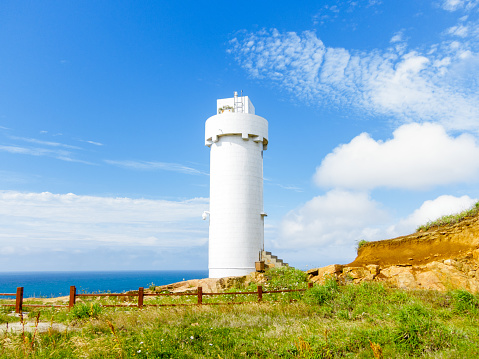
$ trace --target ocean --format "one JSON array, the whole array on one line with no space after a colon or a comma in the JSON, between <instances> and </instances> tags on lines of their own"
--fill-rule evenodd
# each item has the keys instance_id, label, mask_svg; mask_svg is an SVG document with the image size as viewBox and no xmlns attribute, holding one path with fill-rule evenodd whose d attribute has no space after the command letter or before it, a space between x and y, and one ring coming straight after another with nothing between
<instances>
[{"instance_id":1,"label":"ocean","mask_svg":"<svg viewBox=\"0 0 479 359\"><path fill-rule=\"evenodd\" d=\"M95 293L104 292L119 293L144 287L148 288L151 284L162 285L178 282L183 280L208 278L208 270L172 270L170 271L94 271L72 272L8 272L0 273L0 293L15 293L17 287L24 287L24 297L56 297L69 295L70 286L74 285L77 289L77 293Z\"/></svg>"}]
</instances>

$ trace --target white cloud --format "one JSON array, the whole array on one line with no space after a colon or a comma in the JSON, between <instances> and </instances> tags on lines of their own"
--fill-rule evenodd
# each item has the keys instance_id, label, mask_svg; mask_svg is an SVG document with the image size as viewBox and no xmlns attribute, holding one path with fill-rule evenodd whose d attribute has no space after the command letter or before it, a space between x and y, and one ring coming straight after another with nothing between
<instances>
[{"instance_id":1,"label":"white cloud","mask_svg":"<svg viewBox=\"0 0 479 359\"><path fill-rule=\"evenodd\" d=\"M286 253L285 259L313 263L324 262L325 257L344 263L355 258L355 242L360 239L379 240L412 232L420 219L442 211L450 212L473 201L468 197L442 196L431 202L431 208L426 201L423 206L407 218L391 220L385 209L366 192L378 187L420 190L443 185L477 182L479 171L479 144L474 136L479 133L479 29L474 14L465 13L476 7L479 1L450 0L441 2L441 7L449 11L461 10L456 24L434 34L428 33L428 44L412 48L407 42L411 35L405 33L407 29L391 33L388 47L362 51L350 48L327 46L315 31L295 32L281 32L275 29L241 33L230 41L229 51L252 78L274 83L276 88L286 90L301 101L323 107L339 107L348 112L355 111L363 118L379 117L393 120L399 126L391 139L383 141L375 140L367 133L360 134L349 143L339 146L325 158L317 170L314 178L317 184L332 189L324 195L315 197L299 208L289 213L282 221L278 234L271 244L277 254ZM312 19L316 24L336 20L336 9L324 6ZM341 14L347 5L338 6Z\"/></svg>"},{"instance_id":2,"label":"white cloud","mask_svg":"<svg viewBox=\"0 0 479 359\"><path fill-rule=\"evenodd\" d=\"M139 246L170 247L197 246L205 243L208 229L200 215L208 206L208 199L198 198L185 201L174 201L82 196L72 194L32 193L23 193L12 191L0 191L0 226L2 230L0 238L0 246L29 247L44 247L49 243L52 247L48 249L60 248L81 247L99 245L128 247Z\"/></svg>"},{"instance_id":3,"label":"white cloud","mask_svg":"<svg viewBox=\"0 0 479 359\"><path fill-rule=\"evenodd\" d=\"M299 187L293 185L289 185L275 184L278 186L283 189L287 190L291 190L297 192L303 192L303 189Z\"/></svg>"},{"instance_id":4,"label":"white cloud","mask_svg":"<svg viewBox=\"0 0 479 359\"><path fill-rule=\"evenodd\" d=\"M404 41L404 32L402 31L400 31L395 34L394 35L390 40L391 43L395 43Z\"/></svg>"},{"instance_id":5,"label":"white cloud","mask_svg":"<svg viewBox=\"0 0 479 359\"><path fill-rule=\"evenodd\" d=\"M106 163L120 167L131 169L140 170L161 170L177 172L186 174L201 175L209 175L196 169L179 164L175 163L171 163L150 161L139 161L123 160L119 161L111 160L105 160Z\"/></svg>"},{"instance_id":6,"label":"white cloud","mask_svg":"<svg viewBox=\"0 0 479 359\"><path fill-rule=\"evenodd\" d=\"M443 9L450 11L454 11L463 6L465 1L463 0L444 0L442 4L441 5Z\"/></svg>"},{"instance_id":7,"label":"white cloud","mask_svg":"<svg viewBox=\"0 0 479 359\"><path fill-rule=\"evenodd\" d=\"M0 151L9 152L9 153L18 154L26 154L38 156L43 155L48 152L38 149L23 148L25 147L6 145L0 145ZM53 151L47 151L50 153Z\"/></svg>"},{"instance_id":8,"label":"white cloud","mask_svg":"<svg viewBox=\"0 0 479 359\"><path fill-rule=\"evenodd\" d=\"M60 160L70 162L74 162L86 164L93 165L93 163L73 158L72 153L69 151L58 149L51 149L32 147L26 147L11 145L0 145L0 151L7 152L13 154L19 154L35 156L42 156L51 157Z\"/></svg>"},{"instance_id":9,"label":"white cloud","mask_svg":"<svg viewBox=\"0 0 479 359\"><path fill-rule=\"evenodd\" d=\"M400 41L383 50L377 49L369 52L327 47L314 32L308 31L298 34L293 32L281 33L275 29L270 31L262 30L255 33L247 33L243 36L231 40L231 50L240 64L253 78L270 79L302 100L313 104L332 105L355 108L372 114L393 116L402 121L407 122L440 121L447 129L479 131L479 72L469 70L479 66L478 43L467 38L460 41L445 40L431 47L429 51L408 50L397 33L391 40ZM466 36L465 31L458 29L450 30L451 34Z\"/></svg>"},{"instance_id":10,"label":"white cloud","mask_svg":"<svg viewBox=\"0 0 479 359\"><path fill-rule=\"evenodd\" d=\"M299 208L288 213L282 221L280 228L280 234L279 239L271 241L276 248L302 249L303 253L316 248L340 248L345 251L344 255L353 255L355 242L360 239L376 239L377 225L387 220L388 216L378 203L373 200L365 193L356 193L339 190L332 190L324 195L315 197Z\"/></svg>"},{"instance_id":11,"label":"white cloud","mask_svg":"<svg viewBox=\"0 0 479 359\"><path fill-rule=\"evenodd\" d=\"M76 146L69 145L57 142L38 140L39 139L20 137L14 136L10 136L11 139L18 140L31 143L48 146L55 147L60 147L72 149L81 149L80 147Z\"/></svg>"},{"instance_id":12,"label":"white cloud","mask_svg":"<svg viewBox=\"0 0 479 359\"><path fill-rule=\"evenodd\" d=\"M295 185L289 184L285 185L285 184L278 183L269 178L264 177L263 179L265 185L276 186L286 190L291 190L297 192L303 192L303 190L302 188Z\"/></svg>"},{"instance_id":13,"label":"white cloud","mask_svg":"<svg viewBox=\"0 0 479 359\"><path fill-rule=\"evenodd\" d=\"M449 136L441 125L427 123L423 124L414 123L401 126L394 131L392 139L385 141L376 141L366 133L362 133L347 144L340 145L324 158L321 164L317 169L314 177L316 184L320 186L359 189L372 189L378 187L415 189L428 188L434 186L477 181L479 173L479 147L474 137L466 134L456 137Z\"/></svg>"},{"instance_id":14,"label":"white cloud","mask_svg":"<svg viewBox=\"0 0 479 359\"><path fill-rule=\"evenodd\" d=\"M468 196L457 197L449 195L442 195L433 200L426 201L410 215L404 219L400 220L397 224L390 226L387 231L388 237L395 237L412 233L416 230L418 226L423 225L431 221L433 221L445 215L447 215L459 213L472 207L477 201L477 199L472 199Z\"/></svg>"},{"instance_id":15,"label":"white cloud","mask_svg":"<svg viewBox=\"0 0 479 359\"><path fill-rule=\"evenodd\" d=\"M95 163L88 161L76 158L83 151L82 147L67 144L62 142L41 140L34 138L9 135L5 137L9 143L4 143L0 144L0 151L7 152L13 154L20 154L40 157L43 156L57 159L62 161L80 163L91 165L96 165ZM99 142L80 140L76 140L77 141L85 142L97 146L103 146L103 144ZM40 134L46 134L49 132L43 129ZM63 135L59 133L51 136L60 136Z\"/></svg>"},{"instance_id":16,"label":"white cloud","mask_svg":"<svg viewBox=\"0 0 479 359\"><path fill-rule=\"evenodd\" d=\"M74 151L82 150L81 147L66 144L58 142L39 140L34 138L14 136L7 136L9 142L15 142L17 143L0 144L0 151L16 154L27 155L39 157L49 157L68 162L83 163L83 164L94 165L94 163L76 158ZM46 133L46 131L41 131L41 133Z\"/></svg>"},{"instance_id":17,"label":"white cloud","mask_svg":"<svg viewBox=\"0 0 479 359\"><path fill-rule=\"evenodd\" d=\"M355 9L359 9L363 7L369 8L378 6L382 4L382 1L378 0L371 0L362 2L355 0L336 0L332 5L333 1L326 2L326 4L322 6L318 12L312 16L313 24L317 25L318 24L330 23L337 20L340 14L348 13L352 13ZM354 29L354 24L350 24Z\"/></svg>"},{"instance_id":18,"label":"white cloud","mask_svg":"<svg viewBox=\"0 0 479 359\"><path fill-rule=\"evenodd\" d=\"M446 30L446 32L447 34L456 36L461 37L467 37L469 34L470 30L468 26L461 25L457 25L457 26L450 27L450 28Z\"/></svg>"},{"instance_id":19,"label":"white cloud","mask_svg":"<svg viewBox=\"0 0 479 359\"><path fill-rule=\"evenodd\" d=\"M272 241L273 251L282 258L297 263L302 266L306 264L317 266L323 266L334 263L346 264L353 261L356 256L356 247L358 240L364 239L370 241L381 240L414 233L418 226L445 215L457 213L469 208L478 200L466 196L456 197L449 195L440 196L433 200L426 201L410 215L401 219L393 219L382 205L369 197L366 193L332 190L324 195L315 197L299 208L288 213L282 221L277 239Z\"/></svg>"},{"instance_id":20,"label":"white cloud","mask_svg":"<svg viewBox=\"0 0 479 359\"><path fill-rule=\"evenodd\" d=\"M88 140L77 139L78 141L87 143L97 146L103 146L104 144L99 142Z\"/></svg>"},{"instance_id":21,"label":"white cloud","mask_svg":"<svg viewBox=\"0 0 479 359\"><path fill-rule=\"evenodd\" d=\"M466 53L472 49L477 48L477 42L479 39L479 22L476 20L471 20L467 17L459 20L458 24L454 25L445 30L444 35L449 36L456 37L460 39L454 39L460 41L459 45L454 42L454 46L458 46L463 47ZM477 56L477 51L475 51L475 52Z\"/></svg>"},{"instance_id":22,"label":"white cloud","mask_svg":"<svg viewBox=\"0 0 479 359\"><path fill-rule=\"evenodd\" d=\"M479 1L477 0L443 0L442 4L441 5L442 8L448 11L456 11L460 9L469 10L471 10L475 8L479 5Z\"/></svg>"}]
</instances>

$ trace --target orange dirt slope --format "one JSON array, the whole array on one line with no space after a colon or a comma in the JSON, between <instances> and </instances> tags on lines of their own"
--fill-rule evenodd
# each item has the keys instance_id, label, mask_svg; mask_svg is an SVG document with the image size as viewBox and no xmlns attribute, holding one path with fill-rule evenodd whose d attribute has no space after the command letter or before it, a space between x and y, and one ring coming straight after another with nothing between
<instances>
[{"instance_id":1,"label":"orange dirt slope","mask_svg":"<svg viewBox=\"0 0 479 359\"><path fill-rule=\"evenodd\" d=\"M467 217L458 223L446 225L438 228L428 230L427 232L419 232L405 236L387 240L370 242L362 246L358 252L357 258L347 266L352 267L356 267L374 264L382 266L401 265L418 265L446 259L472 256L472 252L479 248L479 216Z\"/></svg>"}]
</instances>

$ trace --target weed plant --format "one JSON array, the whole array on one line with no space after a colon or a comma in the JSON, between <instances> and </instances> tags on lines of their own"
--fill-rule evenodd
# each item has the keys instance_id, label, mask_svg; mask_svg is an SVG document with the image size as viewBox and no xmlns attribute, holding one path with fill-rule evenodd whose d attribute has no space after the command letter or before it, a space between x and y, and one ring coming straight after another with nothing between
<instances>
[{"instance_id":1,"label":"weed plant","mask_svg":"<svg viewBox=\"0 0 479 359\"><path fill-rule=\"evenodd\" d=\"M453 299L453 306L456 312L460 313L464 313L478 314L479 305L479 301L478 297L465 290L457 290L450 292Z\"/></svg>"},{"instance_id":2,"label":"weed plant","mask_svg":"<svg viewBox=\"0 0 479 359\"><path fill-rule=\"evenodd\" d=\"M102 310L102 308L99 303L95 303L91 302L92 303L78 303L74 305L69 314L71 318L76 319L97 318L100 314Z\"/></svg>"},{"instance_id":3,"label":"weed plant","mask_svg":"<svg viewBox=\"0 0 479 359\"><path fill-rule=\"evenodd\" d=\"M316 286L307 291L307 292L304 296L303 300L307 303L314 305L323 305L329 302L339 294L339 286L335 279L330 278L326 280L325 284L321 286Z\"/></svg>"},{"instance_id":4,"label":"weed plant","mask_svg":"<svg viewBox=\"0 0 479 359\"><path fill-rule=\"evenodd\" d=\"M18 319L17 319L11 315L13 313L14 309L14 307L8 306L0 306L0 324L7 323L15 321L18 321Z\"/></svg>"},{"instance_id":5,"label":"weed plant","mask_svg":"<svg viewBox=\"0 0 479 359\"><path fill-rule=\"evenodd\" d=\"M55 308L42 308L30 313L30 318L38 316L52 322L61 322L69 326L68 330L59 332L52 329L42 333L0 333L0 358L237 358L479 358L478 297L466 291L443 293L431 291L406 291L389 288L377 283L348 284L340 286L333 280L329 280L322 286L315 286L304 293L301 300L291 303L287 301L224 305L191 306L187 307L101 308L94 313L96 301L79 303L71 310ZM289 285L277 277L273 287ZM226 301L244 299L242 294L232 295ZM289 278L300 284L300 278L294 275Z\"/></svg>"},{"instance_id":6,"label":"weed plant","mask_svg":"<svg viewBox=\"0 0 479 359\"><path fill-rule=\"evenodd\" d=\"M357 241L356 248L356 252L359 253L359 251L362 247L368 243L368 241L364 239L361 239Z\"/></svg>"},{"instance_id":7,"label":"weed plant","mask_svg":"<svg viewBox=\"0 0 479 359\"><path fill-rule=\"evenodd\" d=\"M268 280L267 284L264 286L269 290L297 289L303 289L307 288L307 274L303 271L294 268L288 267L278 267L276 268L271 268L266 270L265 275Z\"/></svg>"}]
</instances>

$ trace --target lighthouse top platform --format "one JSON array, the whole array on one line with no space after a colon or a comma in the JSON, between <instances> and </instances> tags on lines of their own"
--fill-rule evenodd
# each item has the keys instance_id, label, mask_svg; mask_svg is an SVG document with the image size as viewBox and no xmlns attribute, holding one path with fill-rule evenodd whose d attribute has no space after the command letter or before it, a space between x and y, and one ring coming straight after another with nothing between
<instances>
[{"instance_id":1,"label":"lighthouse top platform","mask_svg":"<svg viewBox=\"0 0 479 359\"><path fill-rule=\"evenodd\" d=\"M268 142L268 121L262 117L255 115L255 109L248 96L236 97L217 100L217 114L207 119L205 126L205 145L209 147L214 143L218 142L220 137L230 135L238 135L242 136L243 140L251 140L259 143L263 143L263 149L266 150Z\"/></svg>"},{"instance_id":2,"label":"lighthouse top platform","mask_svg":"<svg viewBox=\"0 0 479 359\"><path fill-rule=\"evenodd\" d=\"M231 112L255 114L255 109L251 101L248 96L236 96L232 98L217 99L217 113L219 114Z\"/></svg>"}]
</instances>

